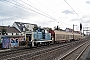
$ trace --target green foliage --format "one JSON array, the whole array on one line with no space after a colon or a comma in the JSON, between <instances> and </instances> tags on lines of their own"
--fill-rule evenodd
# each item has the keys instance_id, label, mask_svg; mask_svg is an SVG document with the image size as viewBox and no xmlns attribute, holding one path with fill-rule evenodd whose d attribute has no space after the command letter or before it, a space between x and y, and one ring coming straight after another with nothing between
<instances>
[{"instance_id":1,"label":"green foliage","mask_svg":"<svg viewBox=\"0 0 90 60\"><path fill-rule=\"evenodd\" d=\"M53 29L49 27L44 27L43 29L51 30Z\"/></svg>"},{"instance_id":2,"label":"green foliage","mask_svg":"<svg viewBox=\"0 0 90 60\"><path fill-rule=\"evenodd\" d=\"M33 31L36 31L38 28L38 26L34 26Z\"/></svg>"},{"instance_id":3,"label":"green foliage","mask_svg":"<svg viewBox=\"0 0 90 60\"><path fill-rule=\"evenodd\" d=\"M1 29L2 35L4 35L6 34L6 29L4 27Z\"/></svg>"},{"instance_id":4,"label":"green foliage","mask_svg":"<svg viewBox=\"0 0 90 60\"><path fill-rule=\"evenodd\" d=\"M55 25L54 30L61 30L61 31L63 30L59 28L61 27L58 26L56 26Z\"/></svg>"},{"instance_id":5,"label":"green foliage","mask_svg":"<svg viewBox=\"0 0 90 60\"><path fill-rule=\"evenodd\" d=\"M49 30L52 30L52 28L49 28Z\"/></svg>"},{"instance_id":6,"label":"green foliage","mask_svg":"<svg viewBox=\"0 0 90 60\"><path fill-rule=\"evenodd\" d=\"M25 28L25 31L29 31L29 29Z\"/></svg>"}]
</instances>

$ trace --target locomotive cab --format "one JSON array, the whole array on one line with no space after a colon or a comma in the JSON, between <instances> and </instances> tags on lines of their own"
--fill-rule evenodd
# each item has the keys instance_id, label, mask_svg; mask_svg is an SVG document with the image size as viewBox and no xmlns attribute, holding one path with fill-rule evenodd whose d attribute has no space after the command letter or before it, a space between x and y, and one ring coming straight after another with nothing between
<instances>
[{"instance_id":1,"label":"locomotive cab","mask_svg":"<svg viewBox=\"0 0 90 60\"><path fill-rule=\"evenodd\" d=\"M26 33L25 36L26 46L28 46L32 47L32 39L31 41L32 37L32 34L30 33Z\"/></svg>"}]
</instances>

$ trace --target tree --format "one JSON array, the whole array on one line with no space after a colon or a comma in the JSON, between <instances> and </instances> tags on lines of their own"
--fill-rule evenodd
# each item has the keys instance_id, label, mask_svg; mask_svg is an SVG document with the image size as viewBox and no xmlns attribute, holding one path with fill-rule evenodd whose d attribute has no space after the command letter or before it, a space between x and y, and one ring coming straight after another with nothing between
<instances>
[{"instance_id":1,"label":"tree","mask_svg":"<svg viewBox=\"0 0 90 60\"><path fill-rule=\"evenodd\" d=\"M54 29L55 30L63 30L59 28L61 27L58 26L55 26Z\"/></svg>"},{"instance_id":2,"label":"tree","mask_svg":"<svg viewBox=\"0 0 90 60\"><path fill-rule=\"evenodd\" d=\"M34 31L38 30L38 26L34 26L33 31Z\"/></svg>"},{"instance_id":3,"label":"tree","mask_svg":"<svg viewBox=\"0 0 90 60\"><path fill-rule=\"evenodd\" d=\"M48 27L43 27L43 29L50 30L52 30L52 28Z\"/></svg>"},{"instance_id":4,"label":"tree","mask_svg":"<svg viewBox=\"0 0 90 60\"><path fill-rule=\"evenodd\" d=\"M2 35L8 34L6 32L6 30L3 25L3 28L1 30Z\"/></svg>"}]
</instances>

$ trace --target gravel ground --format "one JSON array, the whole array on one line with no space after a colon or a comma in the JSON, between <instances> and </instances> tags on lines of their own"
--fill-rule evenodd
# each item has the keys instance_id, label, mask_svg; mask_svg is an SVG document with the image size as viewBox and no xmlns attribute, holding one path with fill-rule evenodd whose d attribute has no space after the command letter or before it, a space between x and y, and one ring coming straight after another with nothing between
<instances>
[{"instance_id":1,"label":"gravel ground","mask_svg":"<svg viewBox=\"0 0 90 60\"><path fill-rule=\"evenodd\" d=\"M90 47L89 45L89 50L87 56L85 60L90 60Z\"/></svg>"}]
</instances>

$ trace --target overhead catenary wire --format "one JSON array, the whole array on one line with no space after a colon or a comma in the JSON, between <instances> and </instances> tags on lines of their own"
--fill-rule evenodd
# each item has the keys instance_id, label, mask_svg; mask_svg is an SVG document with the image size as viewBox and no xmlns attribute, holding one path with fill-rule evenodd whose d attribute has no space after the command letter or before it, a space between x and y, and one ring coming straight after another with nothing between
<instances>
[{"instance_id":1,"label":"overhead catenary wire","mask_svg":"<svg viewBox=\"0 0 90 60\"><path fill-rule=\"evenodd\" d=\"M19 4L21 5L15 4L16 5L20 7L24 5ZM10 3L14 4L14 3L7 1ZM14 17L18 17L19 16L14 16ZM18 8L16 6L13 7ZM14 15L10 15L8 16L12 16ZM16 0L15 2L17 3ZM19 18L20 18L21 17L19 17ZM25 18L24 17L24 19L25 19Z\"/></svg>"},{"instance_id":2,"label":"overhead catenary wire","mask_svg":"<svg viewBox=\"0 0 90 60\"><path fill-rule=\"evenodd\" d=\"M21 19L26 19L27 21L27 18L16 16L18 15L9 14L4 12L0 12L0 14L3 14L8 16L9 17L15 17ZM8 3L7 4L13 7L17 8L19 7L14 6L7 2L4 4ZM0 20L0 21L4 21L2 20ZM3 1L2 3L4 3Z\"/></svg>"},{"instance_id":3,"label":"overhead catenary wire","mask_svg":"<svg viewBox=\"0 0 90 60\"><path fill-rule=\"evenodd\" d=\"M79 15L70 5L66 0L64 0L73 11L74 13L75 11L75 13L79 18L79 19L83 21L84 23L85 25L85 23L81 17ZM80 23L81 23L81 22L80 21Z\"/></svg>"},{"instance_id":4,"label":"overhead catenary wire","mask_svg":"<svg viewBox=\"0 0 90 60\"><path fill-rule=\"evenodd\" d=\"M59 15L57 13L46 6L39 2L40 1L35 0L35 1L44 7L52 12L57 15ZM39 8L29 0L27 0L28 2L36 7L41 11L41 9ZM58 17L61 18L67 18L65 17ZM44 12L43 11L43 13L44 13ZM45 12L45 14L46 14L46 13Z\"/></svg>"},{"instance_id":5,"label":"overhead catenary wire","mask_svg":"<svg viewBox=\"0 0 90 60\"><path fill-rule=\"evenodd\" d=\"M20 19L26 19L27 21L27 18L17 16L12 14L2 13L3 14L10 16L16 17ZM1 2L6 3L11 6L12 6L16 8L18 8L18 7L11 4L10 3L1 1ZM22 6L24 5L19 5ZM15 5L17 5L16 3ZM50 22L52 22L51 20ZM0 19L0 21L1 21L1 20ZM34 20L33 19L33 21L34 21ZM48 22L49 22L49 21L48 20Z\"/></svg>"},{"instance_id":6,"label":"overhead catenary wire","mask_svg":"<svg viewBox=\"0 0 90 60\"><path fill-rule=\"evenodd\" d=\"M38 14L51 19L56 20L54 19L49 17L41 13L29 8L23 5L15 1L14 0L14 2L6 1L6 0L5 1L12 4L13 4L17 6L25 9L29 11L31 11ZM15 4L17 3L18 4ZM16 2L15 3L14 3L15 2Z\"/></svg>"},{"instance_id":7,"label":"overhead catenary wire","mask_svg":"<svg viewBox=\"0 0 90 60\"><path fill-rule=\"evenodd\" d=\"M56 14L54 11L47 7L38 1L36 0L35 1L42 5L46 8L51 11L55 14ZM30 0L28 0L28 1L29 1Z\"/></svg>"},{"instance_id":8,"label":"overhead catenary wire","mask_svg":"<svg viewBox=\"0 0 90 60\"><path fill-rule=\"evenodd\" d=\"M74 10L66 0L64 0L67 5L74 11L72 12L76 12L75 13L79 18L79 19L83 21L83 18L82 20L78 13Z\"/></svg>"},{"instance_id":9,"label":"overhead catenary wire","mask_svg":"<svg viewBox=\"0 0 90 60\"><path fill-rule=\"evenodd\" d=\"M56 19L45 13L38 9L34 7L29 4L25 3L24 1L20 0L21 1L27 5L29 5L30 6L43 13L50 17L52 20L53 18L55 23L55 21L59 19ZM49 22L53 22L54 21L49 21ZM31 3L29 0L27 1ZM63 23L65 22L59 21ZM69 25L66 23L65 23L65 24ZM33 5L35 6L34 3Z\"/></svg>"},{"instance_id":10,"label":"overhead catenary wire","mask_svg":"<svg viewBox=\"0 0 90 60\"><path fill-rule=\"evenodd\" d=\"M56 20L58 20L53 17L45 13L34 7L29 4L28 4L25 2L21 0L20 1L29 6L32 7L37 10L41 12L38 13L40 13L44 16L50 18L48 19ZM19 4L21 3L18 3L18 2L13 0L13 1Z\"/></svg>"},{"instance_id":11,"label":"overhead catenary wire","mask_svg":"<svg viewBox=\"0 0 90 60\"><path fill-rule=\"evenodd\" d=\"M55 19L55 18L43 12L39 9L38 9L35 7L34 7L27 3L21 0L20 1L29 6L37 10L43 14L44 14L52 19L56 20ZM34 3L33 5L35 6ZM30 2L30 1L29 0L29 2Z\"/></svg>"},{"instance_id":12,"label":"overhead catenary wire","mask_svg":"<svg viewBox=\"0 0 90 60\"><path fill-rule=\"evenodd\" d=\"M46 8L51 11L55 14L58 14L56 13L55 12L44 5L37 0L34 0ZM64 22L60 21L60 22L68 25L70 25ZM28 1L31 3L29 0ZM61 18L62 18L62 17L61 16ZM55 19L55 21L56 21L56 20Z\"/></svg>"},{"instance_id":13,"label":"overhead catenary wire","mask_svg":"<svg viewBox=\"0 0 90 60\"><path fill-rule=\"evenodd\" d=\"M16 1L13 2L5 0L3 0L11 4L13 4L17 6L26 10L31 11L44 16L53 20L54 21L56 21L56 19L53 19L45 15L34 10L27 7L22 4L18 3L19 2L13 3ZM63 21L63 23L64 23L64 22ZM66 24L66 23L65 22L65 24ZM67 25L68 25L68 24L67 23Z\"/></svg>"}]
</instances>

